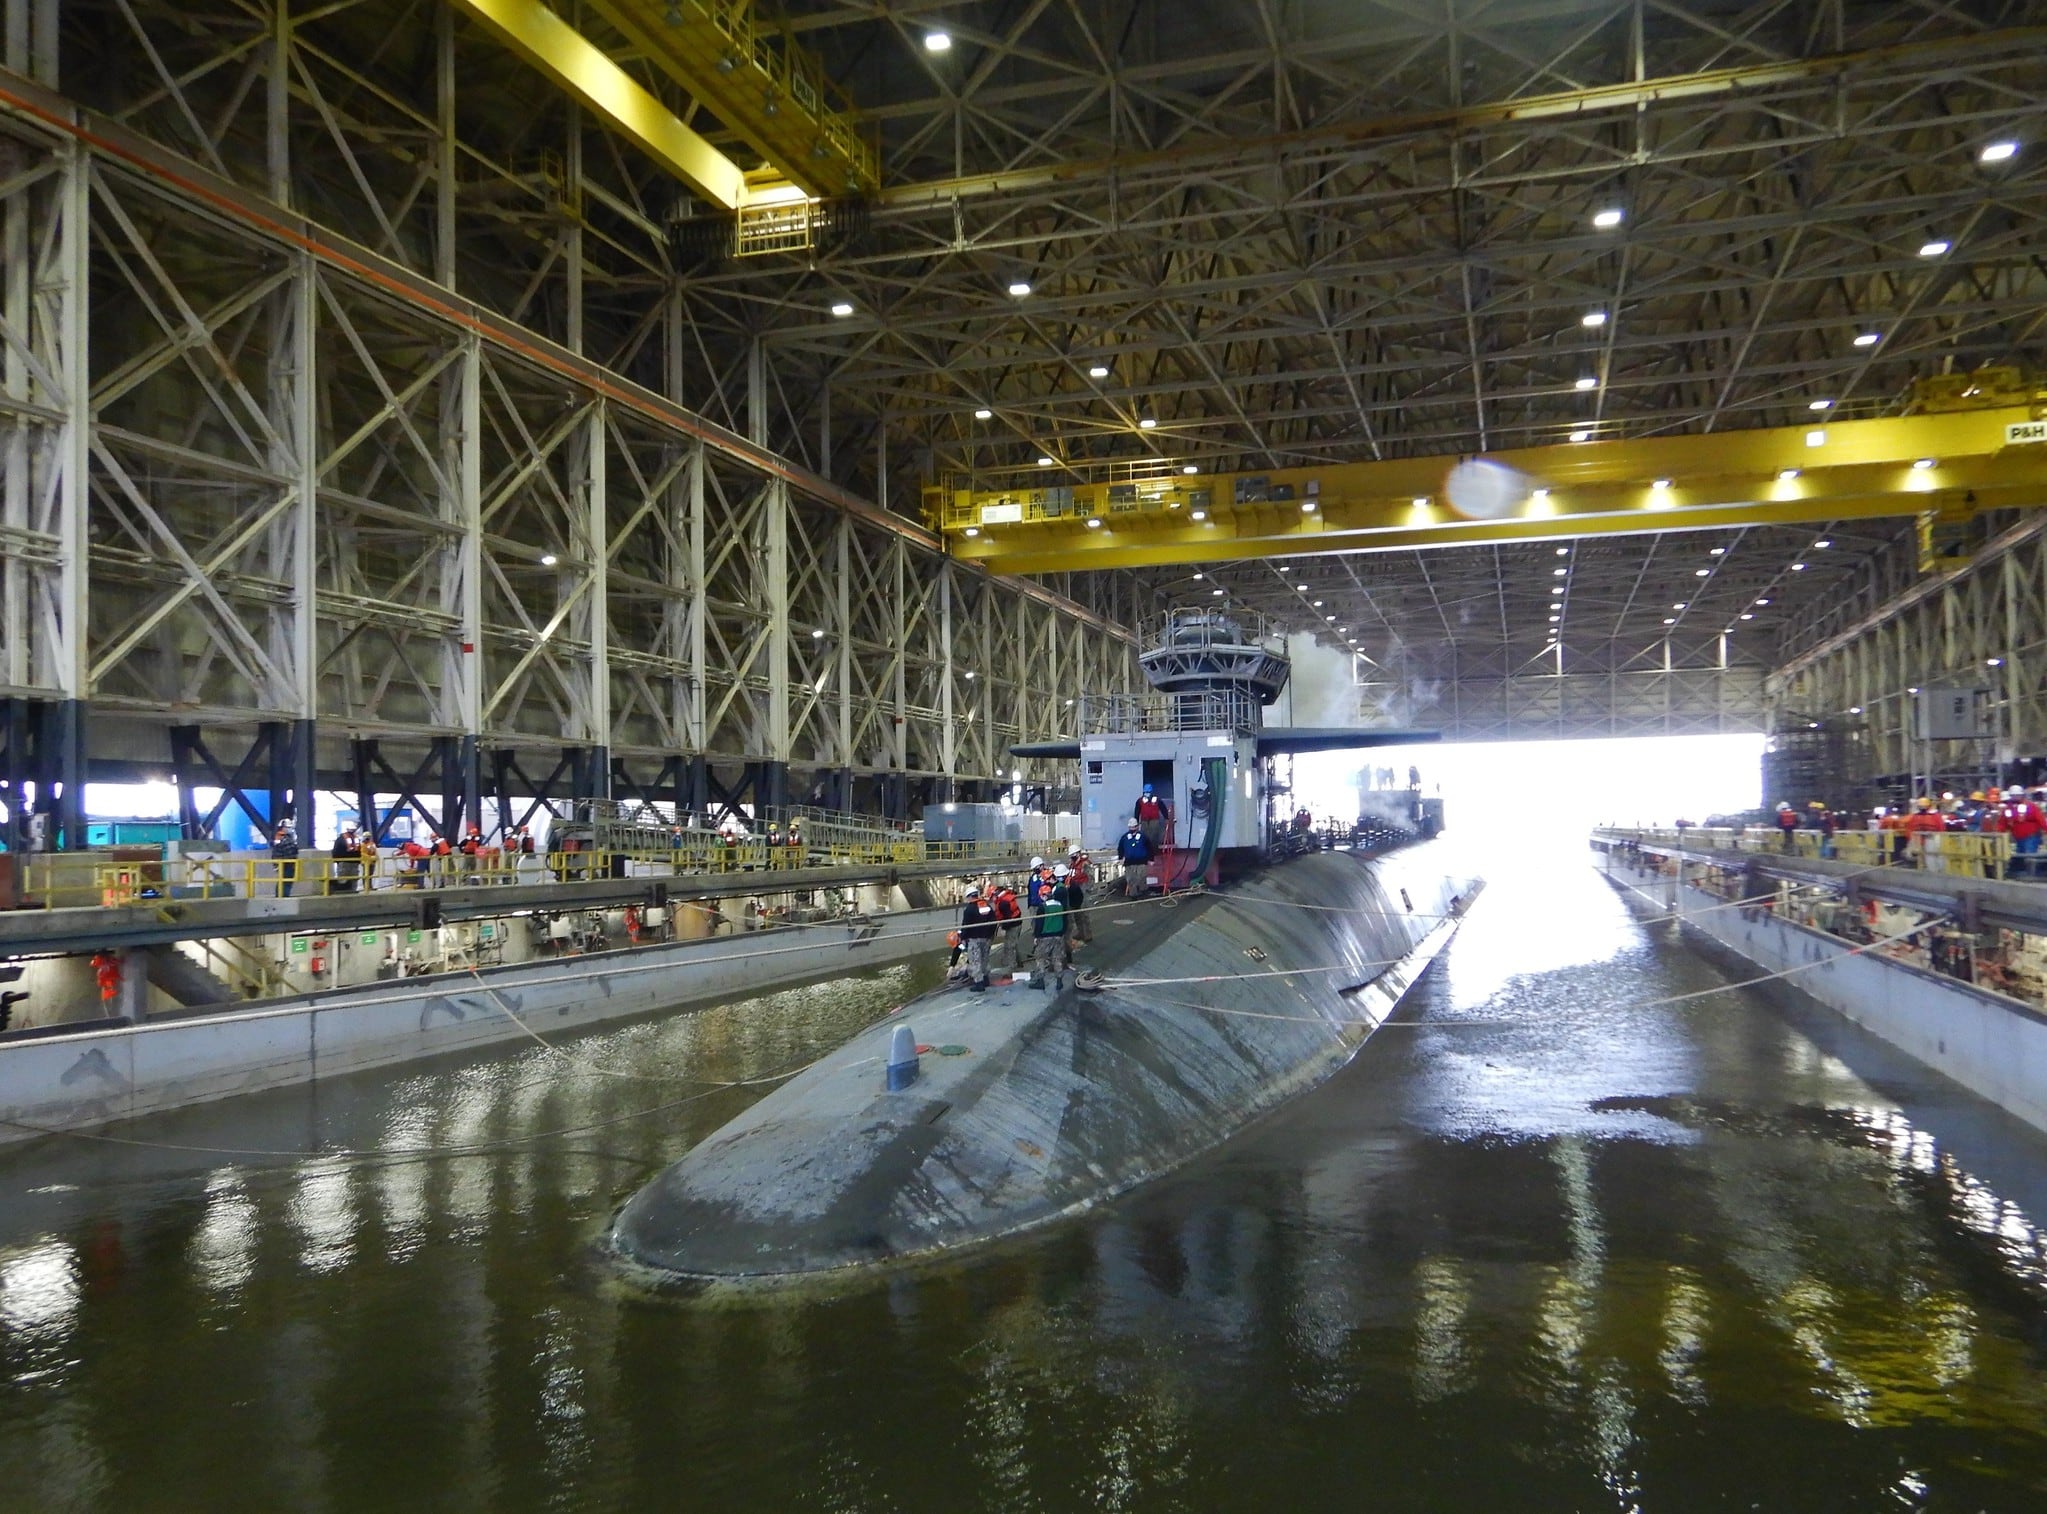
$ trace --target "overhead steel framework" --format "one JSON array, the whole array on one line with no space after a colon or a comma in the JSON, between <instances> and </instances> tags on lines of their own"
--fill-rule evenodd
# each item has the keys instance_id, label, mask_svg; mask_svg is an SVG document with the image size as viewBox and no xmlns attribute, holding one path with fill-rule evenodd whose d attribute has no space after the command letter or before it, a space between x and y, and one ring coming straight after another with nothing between
<instances>
[{"instance_id":1,"label":"overhead steel framework","mask_svg":"<svg viewBox=\"0 0 2047 1514\"><path fill-rule=\"evenodd\" d=\"M1761 678L1798 649L1808 615L1845 600L1883 563L1940 568L1919 524L1838 517L1552 544L1324 555L1317 596L1279 582L1296 553L1095 572L1105 558L1032 564L1060 599L1020 599L940 557L917 524L922 487L1083 484L1110 469L1271 475L1807 423L1826 400L1829 425L1885 420L1931 375L2047 363L2047 0L1361 0L1195 12L1148 0L1000 8L789 1L785 26L876 132L880 189L820 206L819 234L803 249L742 259L707 235L703 200L451 6L410 0L6 0L8 63L91 111L107 137L175 157L185 181L288 212L312 275L235 252L239 283L187 265L248 239L229 212L101 155L76 194L207 252L168 257L160 280L108 211L50 220L62 145L29 131L0 182L25 227L83 226L92 304L150 321L135 283L191 286L281 448L198 344L137 384L125 426L153 442L190 446L213 470L147 453L170 498L199 498L230 472L252 500L308 464L278 396L294 393L275 307L305 308L318 362L357 369L354 403L312 404L323 448L390 412L337 467L335 490L378 503L387 477L443 512L450 440L473 393L478 451L476 573L465 579L423 505L330 559L369 597L404 587L394 612L413 629L350 636L351 647L406 643L363 694L399 728L532 741L610 713L615 750L649 763L692 708L650 546L624 545L608 584L596 544L651 499L702 480L707 544L733 535L797 554L851 531L848 574L810 575L778 632L761 613L767 570L703 592L706 752L746 765L864 751L856 685L844 724L802 641L836 625L810 600L827 581L879 599L902 563L906 673L878 672L880 730L937 773L950 722L941 684L979 723L952 736L962 773L1000 769L1005 724L1058 725L1080 641L1052 649L1080 611L1127 625L1206 563L1243 600L1349 653L1376 702L1469 735L1759 725ZM674 118L736 155L736 125L605 17L660 6L553 6ZM248 545L219 526L184 542L201 567L229 550L215 589L281 673L295 674L235 585ZM990 660L971 688L943 625L978 593L991 596ZM149 644L194 618L229 619L197 588L110 668L132 692L152 677ZM63 552L10 535L10 584L56 594ZM10 379L11 415L41 405L36 446L79 446L60 416L83 413ZM11 311L48 308L58 324L66 253L53 245ZM231 631L205 675L283 685ZM425 655L473 591L483 653ZM146 500L157 496L133 443L110 449ZM397 288L321 261L329 237ZM474 722L461 655L486 656ZM701 462L666 478L674 431ZM457 315L390 317L433 297ZM604 479L601 521L587 514L591 477Z\"/></svg>"},{"instance_id":2,"label":"overhead steel framework","mask_svg":"<svg viewBox=\"0 0 2047 1514\"><path fill-rule=\"evenodd\" d=\"M932 535L771 450L768 367L758 344L743 356L744 435L677 404L691 352L680 306L666 300L648 338L669 372L650 390L577 353L580 320L555 341L17 77L0 87L4 499L0 623L10 825L30 784L65 841L76 843L75 814L53 808L92 772L168 766L175 752L214 751L211 771L281 764L295 797L375 762L453 763L451 826L510 765L543 772L565 750L584 793L655 788L690 809L749 785L754 802L783 803L795 782L900 808L915 784L1008 781L1010 742L1056 734L1069 689L1132 685L1127 605L1095 608L950 561ZM255 74L272 109L270 186L284 201L302 198L293 158L295 123L332 117L293 103L305 59L265 47ZM9 64L38 65L32 46L54 6L9 6ZM434 221L460 224L450 176ZM430 253L445 275L460 261L444 245Z\"/></svg>"}]
</instances>

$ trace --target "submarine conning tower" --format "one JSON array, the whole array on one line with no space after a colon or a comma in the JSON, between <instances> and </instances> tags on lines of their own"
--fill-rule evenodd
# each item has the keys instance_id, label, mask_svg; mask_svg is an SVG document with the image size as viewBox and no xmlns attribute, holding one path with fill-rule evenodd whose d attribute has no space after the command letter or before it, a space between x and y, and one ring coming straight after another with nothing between
<instances>
[{"instance_id":1,"label":"submarine conning tower","mask_svg":"<svg viewBox=\"0 0 2047 1514\"><path fill-rule=\"evenodd\" d=\"M1182 880L1216 873L1218 856L1256 853L1265 847L1264 780L1257 758L1264 711L1286 688L1291 669L1283 638L1260 618L1244 612L1177 608L1140 628L1140 663L1153 693L1086 697L1080 702L1081 844L1111 856L1147 783L1170 804L1168 855L1158 859L1170 874Z\"/></svg>"},{"instance_id":2,"label":"submarine conning tower","mask_svg":"<svg viewBox=\"0 0 2047 1514\"><path fill-rule=\"evenodd\" d=\"M1292 669L1282 631L1250 611L1200 607L1174 609L1140 627L1140 663L1153 689L1141 694L1083 695L1077 700L1077 740L1021 744L1010 749L1021 757L1079 759L1081 844L1099 857L1111 859L1146 784L1168 803L1170 818L1159 878L1168 888L1198 877L1217 882L1222 873L1272 853L1275 840L1267 802L1278 790L1265 758L1298 752L1358 749L1436 741L1437 732L1364 728L1267 728L1263 712L1286 690Z\"/></svg>"}]
</instances>

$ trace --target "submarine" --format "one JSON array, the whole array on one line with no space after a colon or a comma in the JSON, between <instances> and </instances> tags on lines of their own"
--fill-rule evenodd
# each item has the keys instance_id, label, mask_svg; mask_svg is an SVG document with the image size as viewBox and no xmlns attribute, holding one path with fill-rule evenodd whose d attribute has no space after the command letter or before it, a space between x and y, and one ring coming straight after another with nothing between
<instances>
[{"instance_id":1,"label":"submarine","mask_svg":"<svg viewBox=\"0 0 2047 1514\"><path fill-rule=\"evenodd\" d=\"M1433 742L1436 732L1264 727L1263 711L1284 689L1290 669L1283 641L1230 613L1169 611L1139 656L1152 692L1080 699L1076 740L1015 746L1016 754L1080 762L1082 846L1110 858L1144 783L1172 797L1173 828L1148 880L1159 892L1089 899L1094 935L1058 982L997 981L986 993L953 984L923 995L799 1073L700 1142L629 1198L613 1217L607 1244L617 1259L667 1281L769 1285L852 1277L868 1269L933 1261L1077 1214L1178 1166L1330 1076L1354 1056L1452 939L1483 880L1458 873L1435 838L1441 805L1411 789L1360 793L1367 812L1345 846L1327 846L1281 817L1276 759L1290 753Z\"/></svg>"}]
</instances>

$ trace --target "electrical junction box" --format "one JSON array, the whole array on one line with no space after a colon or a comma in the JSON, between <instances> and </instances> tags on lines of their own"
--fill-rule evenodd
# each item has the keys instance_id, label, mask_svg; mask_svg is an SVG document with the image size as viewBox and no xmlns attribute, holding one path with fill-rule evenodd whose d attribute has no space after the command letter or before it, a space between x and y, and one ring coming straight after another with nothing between
<instances>
[{"instance_id":1,"label":"electrical junction box","mask_svg":"<svg viewBox=\"0 0 2047 1514\"><path fill-rule=\"evenodd\" d=\"M1915 696L1913 708L1913 738L1920 740L1948 740L1981 738L1992 734L1988 691L1980 688L1926 687Z\"/></svg>"}]
</instances>

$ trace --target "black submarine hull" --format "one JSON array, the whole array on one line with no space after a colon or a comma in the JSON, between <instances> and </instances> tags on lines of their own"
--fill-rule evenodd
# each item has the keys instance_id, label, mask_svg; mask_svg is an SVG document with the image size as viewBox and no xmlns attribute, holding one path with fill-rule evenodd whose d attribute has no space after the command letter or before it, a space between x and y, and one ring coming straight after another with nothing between
<instances>
[{"instance_id":1,"label":"black submarine hull","mask_svg":"<svg viewBox=\"0 0 2047 1514\"><path fill-rule=\"evenodd\" d=\"M1444 947L1482 884L1448 869L1440 842L1373 857L1326 851L1261 870L1222 889L1161 900L1107 901L1077 965L1103 981L1095 990L1014 985L975 995L955 986L922 997L768 1095L695 1147L631 1198L615 1217L609 1239L619 1257L676 1277L784 1282L939 1256L1072 1214L1174 1167L1331 1075L1354 1055ZM883 1066L892 1029L905 1023L925 1046L916 1082L887 1092Z\"/></svg>"}]
</instances>

